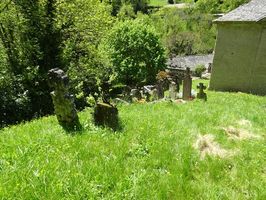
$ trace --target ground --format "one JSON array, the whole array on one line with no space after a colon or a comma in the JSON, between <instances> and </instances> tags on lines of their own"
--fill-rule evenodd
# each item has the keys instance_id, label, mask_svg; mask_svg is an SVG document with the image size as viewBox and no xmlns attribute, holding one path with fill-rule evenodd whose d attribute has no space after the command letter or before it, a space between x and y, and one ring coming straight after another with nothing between
<instances>
[{"instance_id":1,"label":"ground","mask_svg":"<svg viewBox=\"0 0 266 200\"><path fill-rule=\"evenodd\" d=\"M120 117L124 129L118 133L92 126L90 109L79 113L84 130L77 134L66 133L58 124L55 117L47 117L27 123L0 130L0 199L187 199L266 199L265 187L266 183L266 139L266 97L261 97L240 93L209 92L207 102L197 100L185 103L168 102L145 104L118 105ZM250 137L240 137L244 130Z\"/></svg>"}]
</instances>

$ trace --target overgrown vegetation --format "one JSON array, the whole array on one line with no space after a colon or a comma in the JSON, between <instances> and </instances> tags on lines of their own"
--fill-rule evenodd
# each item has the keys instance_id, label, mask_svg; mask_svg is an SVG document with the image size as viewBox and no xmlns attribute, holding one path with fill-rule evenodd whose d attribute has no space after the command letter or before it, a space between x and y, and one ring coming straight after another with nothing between
<instances>
[{"instance_id":1,"label":"overgrown vegetation","mask_svg":"<svg viewBox=\"0 0 266 200\"><path fill-rule=\"evenodd\" d=\"M119 112L124 128L122 132L114 133L110 131L94 127L90 121L90 109L80 113L81 122L84 128L80 135L69 135L58 125L55 117L47 117L25 124L3 129L0 133L0 155L0 198L7 199L30 199L34 198L57 199L182 199L265 199L265 154L266 98L238 93L233 94L208 92L208 102L195 101L184 104L169 103L120 105ZM214 139L222 148L235 153L234 155L222 158L209 155L202 159L198 150L193 147L200 134L205 135L213 135ZM231 139L224 130L224 128L237 125L244 120L248 121L251 126L247 129L259 137L241 140ZM242 122L241 128L245 127Z\"/></svg>"},{"instance_id":2,"label":"overgrown vegetation","mask_svg":"<svg viewBox=\"0 0 266 200\"><path fill-rule=\"evenodd\" d=\"M160 43L159 38L152 26L146 25L143 21L139 20L131 20L116 24L106 39L104 45L105 50L108 55L116 77L118 83L121 83L127 85L135 86L141 83L146 84L150 84L154 83L156 78L156 74L161 70L165 69L166 60L164 55L164 51Z\"/></svg>"},{"instance_id":3,"label":"overgrown vegetation","mask_svg":"<svg viewBox=\"0 0 266 200\"><path fill-rule=\"evenodd\" d=\"M149 0L116 1L76 0L72 1L40 0L1 0L0 5L0 98L1 103L0 112L0 127L14 123L53 113L53 107L47 82L47 73L49 69L58 67L66 71L70 78L70 90L76 97L76 104L79 109L86 107L89 99L93 97L97 100L102 95L102 79L112 84L129 84L138 85L155 82L155 74L165 67L164 56L171 57L177 55L204 54L213 52L216 30L212 25L213 13L229 11L245 1L240 0L236 1L226 0L217 4L218 0L200 0L185 9L163 8L153 12L148 11ZM123 43L118 42L121 38L119 34L107 35L110 29L112 34L123 23L130 25L124 35L134 38L130 40L123 38ZM108 36L110 52L98 47L105 46ZM113 55L117 55L118 62L114 63ZM142 27L138 26L138 22L146 25ZM142 42L145 48L140 48ZM121 53L126 49L125 54ZM129 77L124 74L131 74Z\"/></svg>"}]
</instances>

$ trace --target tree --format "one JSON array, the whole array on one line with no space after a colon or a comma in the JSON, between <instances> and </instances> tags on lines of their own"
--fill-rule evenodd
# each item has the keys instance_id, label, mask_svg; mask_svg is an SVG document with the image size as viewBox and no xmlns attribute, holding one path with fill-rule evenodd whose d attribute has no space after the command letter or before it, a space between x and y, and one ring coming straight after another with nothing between
<instances>
[{"instance_id":1,"label":"tree","mask_svg":"<svg viewBox=\"0 0 266 200\"><path fill-rule=\"evenodd\" d=\"M2 0L0 3L0 65L1 73L0 84L1 96L0 121L9 119L7 123L12 123L38 116L46 115L53 113L53 106L50 95L50 89L47 83L47 74L50 68L59 67L69 72L74 81L71 88L74 88L88 76L92 77L96 79L98 75L91 73L96 71L101 68L102 64L97 47L106 30L112 25L112 21L107 9L100 1L90 0L75 0L71 1L65 0ZM21 110L22 107L28 110Z\"/></svg>"},{"instance_id":2,"label":"tree","mask_svg":"<svg viewBox=\"0 0 266 200\"><path fill-rule=\"evenodd\" d=\"M149 0L103 0L103 1L111 6L111 12L113 16L116 16L119 12L122 6L122 5L127 4L127 5L130 4L132 6L135 13L135 14L140 11L144 13L147 13L148 10L148 6Z\"/></svg>"},{"instance_id":3,"label":"tree","mask_svg":"<svg viewBox=\"0 0 266 200\"><path fill-rule=\"evenodd\" d=\"M104 59L98 49L99 44L101 40L111 28L113 25L113 20L106 5L94 0L76 0L74 1L62 0L57 8L57 17L58 21L57 25L60 29L62 33L62 41L63 51L62 56L64 65L68 66L68 74L70 78L71 92L76 94L77 100L76 102L79 109L86 105L86 97L99 93L98 88L98 81L102 75L106 70L107 65L105 63Z\"/></svg>"},{"instance_id":4,"label":"tree","mask_svg":"<svg viewBox=\"0 0 266 200\"><path fill-rule=\"evenodd\" d=\"M137 85L141 83L141 82L150 84L154 83L157 73L165 68L165 62L164 51L159 40L159 36L157 35L152 27L143 23L139 20L127 20L129 21L121 22L117 23L111 31L107 38L104 42L104 48L107 53L111 63L117 76L117 81L124 84L131 85Z\"/></svg>"}]
</instances>

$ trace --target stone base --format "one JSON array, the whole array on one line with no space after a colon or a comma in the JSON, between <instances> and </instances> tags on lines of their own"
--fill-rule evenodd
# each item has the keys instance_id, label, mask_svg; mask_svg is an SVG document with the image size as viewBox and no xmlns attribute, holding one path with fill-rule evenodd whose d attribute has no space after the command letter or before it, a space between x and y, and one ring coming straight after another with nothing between
<instances>
[{"instance_id":1,"label":"stone base","mask_svg":"<svg viewBox=\"0 0 266 200\"><path fill-rule=\"evenodd\" d=\"M200 94L198 92L197 97L199 99L203 99L201 100L207 101L207 94L206 93Z\"/></svg>"}]
</instances>

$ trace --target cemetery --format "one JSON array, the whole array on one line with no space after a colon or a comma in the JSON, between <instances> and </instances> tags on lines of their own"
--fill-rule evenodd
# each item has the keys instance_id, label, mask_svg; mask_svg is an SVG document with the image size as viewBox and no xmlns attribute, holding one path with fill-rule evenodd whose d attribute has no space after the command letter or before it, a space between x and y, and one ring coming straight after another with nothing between
<instances>
[{"instance_id":1,"label":"cemetery","mask_svg":"<svg viewBox=\"0 0 266 200\"><path fill-rule=\"evenodd\" d=\"M13 1L4 0L0 6L0 199L115 199L144 199L168 200L221 199L265 199L266 171L266 143L265 48L265 23L266 5L264 0L232 0L164 1L159 0L121 1L96 1L92 0L54 1L47 0L33 1Z\"/></svg>"}]
</instances>

